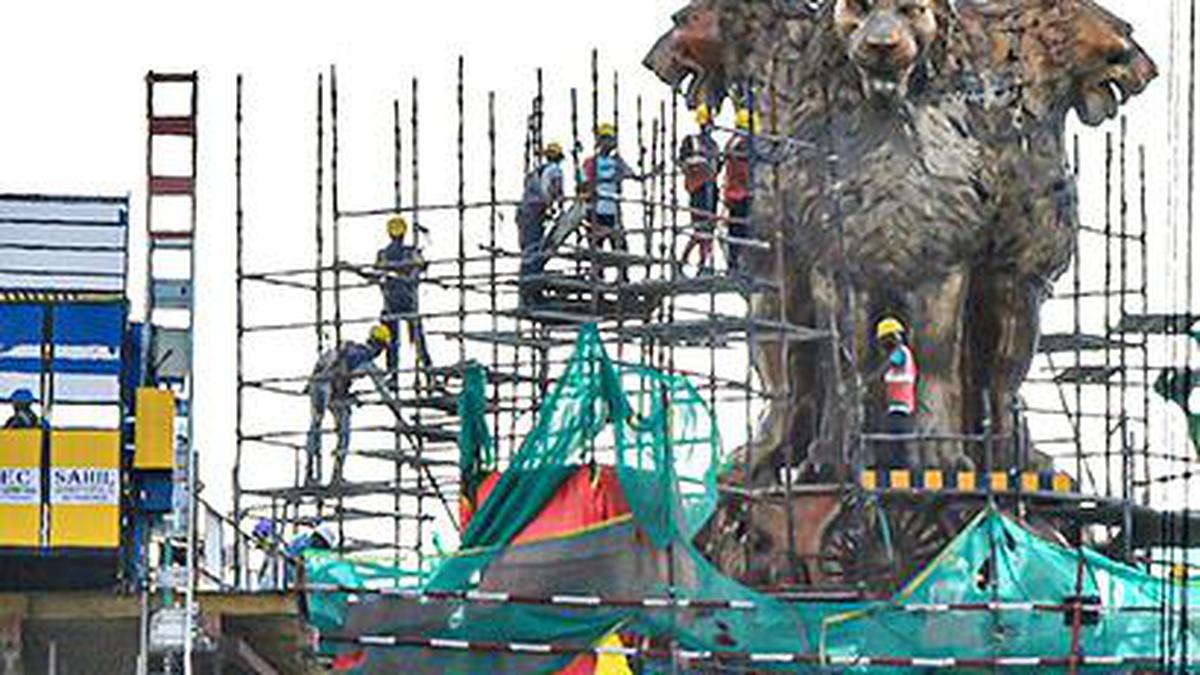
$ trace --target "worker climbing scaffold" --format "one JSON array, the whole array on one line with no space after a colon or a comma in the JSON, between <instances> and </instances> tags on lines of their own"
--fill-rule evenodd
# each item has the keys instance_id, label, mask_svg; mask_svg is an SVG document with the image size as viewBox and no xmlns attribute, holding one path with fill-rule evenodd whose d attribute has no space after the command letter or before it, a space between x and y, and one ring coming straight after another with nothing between
<instances>
[{"instance_id":1,"label":"worker climbing scaffold","mask_svg":"<svg viewBox=\"0 0 1200 675\"><path fill-rule=\"evenodd\" d=\"M372 327L367 343L345 342L322 354L313 369L306 391L310 396L311 416L306 445L307 461L305 480L307 485L315 485L321 481L320 460L322 445L322 423L326 410L334 416L337 439L332 483L342 482L345 460L349 451L352 411L357 402L351 391L354 379L367 374L377 383L381 374L374 362L382 353L393 349L394 333L386 324L380 324Z\"/></svg>"},{"instance_id":2,"label":"worker climbing scaffold","mask_svg":"<svg viewBox=\"0 0 1200 675\"><path fill-rule=\"evenodd\" d=\"M546 222L555 218L561 210L564 197L564 182L562 164L564 153L562 146L556 142L549 142L541 153L543 161L526 176L522 200L517 210L516 219L522 257L520 270L521 302L532 305L537 298L528 288L529 279L543 273L548 252L543 249Z\"/></svg>"},{"instance_id":3,"label":"worker climbing scaffold","mask_svg":"<svg viewBox=\"0 0 1200 675\"><path fill-rule=\"evenodd\" d=\"M701 275L712 275L712 252L719 195L718 180L721 167L721 151L713 136L713 116L708 104L700 104L695 113L698 131L682 140L679 156L683 171L685 188L689 195L689 204L693 230L680 258L681 264L688 264L694 250L699 252L698 270Z\"/></svg>"}]
</instances>

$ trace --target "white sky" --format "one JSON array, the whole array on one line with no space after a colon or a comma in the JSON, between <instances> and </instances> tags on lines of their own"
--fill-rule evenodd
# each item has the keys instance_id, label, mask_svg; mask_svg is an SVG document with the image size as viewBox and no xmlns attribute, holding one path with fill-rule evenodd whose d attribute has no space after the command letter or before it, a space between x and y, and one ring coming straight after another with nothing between
<instances>
[{"instance_id":1,"label":"white sky","mask_svg":"<svg viewBox=\"0 0 1200 675\"><path fill-rule=\"evenodd\" d=\"M561 138L567 122L567 86L579 86L586 116L589 48L600 48L603 72L621 71L623 122L632 119L634 96L639 93L656 102L669 93L639 63L682 1L647 0L479 2L466 0L320 3L114 1L105 3L45 1L9 4L4 14L9 29L0 45L0 86L7 102L0 113L0 190L18 192L133 194L133 231L144 227L144 74L147 70L198 69L201 75L201 135L197 439L211 498L224 505L234 444L233 101L235 73L247 74L246 207L252 270L307 266L312 255L315 77L331 63L337 63L342 107L342 207L383 207L391 202L391 99L399 95L407 113L409 77L420 76L422 89L422 201L451 201L454 194L454 63L459 52L467 57L469 197L483 198L486 187L486 90L498 92L502 193L512 196L518 185L523 123L537 66L545 67L550 121ZM1171 152L1167 145L1167 77L1130 107L1132 138L1148 143L1153 174L1164 177ZM1167 73L1169 1L1108 0L1104 3L1136 26L1138 38ZM267 372L300 374L312 363L311 342L290 339L249 353ZM308 320L307 311L273 296L259 296L246 305L249 320ZM378 218L346 235L348 256L366 260L383 237ZM1093 178L1084 182L1085 218L1100 225L1103 198ZM1160 189L1151 194L1154 227L1167 224L1166 194ZM1086 167L1097 168L1102 136L1089 131ZM261 469L290 479L290 461L270 457ZM1170 299L1161 266L1153 265L1159 276L1150 280L1164 307ZM378 296L365 296L350 314L370 316ZM133 290L142 293L140 254L134 253ZM741 360L720 364L723 373L740 379ZM253 420L270 422L280 412L249 410ZM286 426L302 427L306 413L302 404ZM1171 244L1166 238L1152 256L1156 264ZM624 144L627 156L637 148L626 134ZM602 110L612 109L606 88ZM449 220L441 232L455 232Z\"/></svg>"}]
</instances>

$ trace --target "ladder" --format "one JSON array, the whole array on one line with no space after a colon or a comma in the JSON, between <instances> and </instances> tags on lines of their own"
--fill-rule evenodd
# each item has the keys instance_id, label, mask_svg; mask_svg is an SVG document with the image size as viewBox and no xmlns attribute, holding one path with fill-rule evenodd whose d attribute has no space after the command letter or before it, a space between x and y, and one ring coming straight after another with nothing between
<instances>
[{"instance_id":1,"label":"ladder","mask_svg":"<svg viewBox=\"0 0 1200 675\"><path fill-rule=\"evenodd\" d=\"M183 638L184 673L190 673L196 583L195 491L197 478L193 465L193 361L195 301L194 297L197 209L198 73L161 73L150 71L146 76L146 113L147 119L145 216L147 244L146 312L143 347L145 386L173 389L176 399L174 499L173 514L164 533L169 550L181 548L187 553L185 567L163 584L185 594Z\"/></svg>"}]
</instances>

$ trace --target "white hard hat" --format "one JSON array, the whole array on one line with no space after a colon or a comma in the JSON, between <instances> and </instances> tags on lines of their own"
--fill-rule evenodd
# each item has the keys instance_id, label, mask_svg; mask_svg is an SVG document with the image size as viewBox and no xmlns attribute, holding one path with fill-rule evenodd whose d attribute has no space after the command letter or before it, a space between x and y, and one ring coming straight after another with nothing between
<instances>
[{"instance_id":1,"label":"white hard hat","mask_svg":"<svg viewBox=\"0 0 1200 675\"><path fill-rule=\"evenodd\" d=\"M314 531L314 536L320 538L331 548L336 548L338 544L339 539L336 528L330 523L322 523L317 525Z\"/></svg>"}]
</instances>

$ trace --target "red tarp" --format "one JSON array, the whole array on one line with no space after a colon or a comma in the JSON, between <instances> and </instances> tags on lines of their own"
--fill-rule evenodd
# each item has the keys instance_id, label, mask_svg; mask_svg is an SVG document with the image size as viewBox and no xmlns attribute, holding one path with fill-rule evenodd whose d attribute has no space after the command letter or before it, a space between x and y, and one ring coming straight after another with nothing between
<instances>
[{"instance_id":1,"label":"red tarp","mask_svg":"<svg viewBox=\"0 0 1200 675\"><path fill-rule=\"evenodd\" d=\"M514 539L512 544L519 544L570 534L630 513L629 506L614 468L610 466L582 466L561 485L559 489L534 520L527 525ZM592 655L582 655L561 671L559 675L593 675L598 660ZM475 504L482 506L501 478L501 473L493 473L487 477L479 487ZM462 526L464 531L475 511L465 500L461 505Z\"/></svg>"},{"instance_id":2,"label":"red tarp","mask_svg":"<svg viewBox=\"0 0 1200 675\"><path fill-rule=\"evenodd\" d=\"M510 544L519 544L569 534L630 513L629 507L614 468L610 466L582 466L565 481L535 519L526 526ZM501 473L493 473L486 478L478 489L476 503L482 506L500 479ZM462 525L464 530L475 510L465 503L461 507Z\"/></svg>"}]
</instances>

